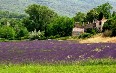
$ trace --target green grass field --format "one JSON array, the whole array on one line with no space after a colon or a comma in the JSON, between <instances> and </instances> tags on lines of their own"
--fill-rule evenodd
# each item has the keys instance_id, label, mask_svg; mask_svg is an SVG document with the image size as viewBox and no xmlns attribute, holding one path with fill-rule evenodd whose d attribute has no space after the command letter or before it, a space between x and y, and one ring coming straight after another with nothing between
<instances>
[{"instance_id":1,"label":"green grass field","mask_svg":"<svg viewBox=\"0 0 116 73\"><path fill-rule=\"evenodd\" d=\"M70 64L69 63L65 64L61 63L53 64L35 64L37 63L33 64L0 64L0 73L116 73L116 61L114 60L89 60L91 61L81 62L83 61L79 62Z\"/></svg>"},{"instance_id":2,"label":"green grass field","mask_svg":"<svg viewBox=\"0 0 116 73\"><path fill-rule=\"evenodd\" d=\"M0 65L0 73L116 73L116 65L94 65L88 66L90 65L85 66L71 65L64 66L64 65L49 66L35 65L12 65L8 66L4 65Z\"/></svg>"}]
</instances>

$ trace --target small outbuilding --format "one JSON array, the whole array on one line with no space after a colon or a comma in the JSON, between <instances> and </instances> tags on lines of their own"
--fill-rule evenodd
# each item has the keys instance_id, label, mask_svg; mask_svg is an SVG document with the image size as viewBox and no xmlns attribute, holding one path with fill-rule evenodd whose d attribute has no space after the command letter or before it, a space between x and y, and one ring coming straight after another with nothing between
<instances>
[{"instance_id":1,"label":"small outbuilding","mask_svg":"<svg viewBox=\"0 0 116 73\"><path fill-rule=\"evenodd\" d=\"M83 33L84 33L84 27L82 26L77 22L75 22L75 25L72 31L72 36L78 36Z\"/></svg>"}]
</instances>

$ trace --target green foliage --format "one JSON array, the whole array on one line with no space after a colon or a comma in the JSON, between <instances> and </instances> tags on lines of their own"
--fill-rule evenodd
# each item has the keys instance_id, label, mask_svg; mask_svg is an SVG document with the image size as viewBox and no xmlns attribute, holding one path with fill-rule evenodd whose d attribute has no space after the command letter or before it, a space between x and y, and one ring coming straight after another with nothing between
<instances>
[{"instance_id":1,"label":"green foliage","mask_svg":"<svg viewBox=\"0 0 116 73\"><path fill-rule=\"evenodd\" d=\"M84 33L80 35L79 34L79 38L86 39L84 38L89 38L93 35L89 33Z\"/></svg>"},{"instance_id":2,"label":"green foliage","mask_svg":"<svg viewBox=\"0 0 116 73\"><path fill-rule=\"evenodd\" d=\"M2 32L2 34L4 33L4 36L2 35L2 38L5 38L5 39L21 39L23 37L23 38L27 38L28 37L28 31L27 31L27 28L23 26L22 21L20 19L14 19L14 18L2 18L0 19L0 25L2 28L1 28L2 31L1 32ZM13 32L16 32L14 37L14 36L11 38L11 35L13 35ZM11 31L11 29L14 31ZM4 29L6 29L5 31ZM8 32L9 34L7 34ZM9 37L8 35L10 35ZM8 26L6 27L6 26ZM7 33L6 32L7 32ZM12 33L12 34L11 33ZM6 34L6 35L5 35Z\"/></svg>"},{"instance_id":3,"label":"green foliage","mask_svg":"<svg viewBox=\"0 0 116 73\"><path fill-rule=\"evenodd\" d=\"M1 27L4 26L8 26L12 27L15 32L17 32L15 36L16 39L21 39L21 37L24 37L28 35L28 32L26 27L24 27L21 21L22 20L10 18L1 18L0 21ZM6 29L7 29L7 28L6 27ZM8 39L8 38L7 37L7 39Z\"/></svg>"},{"instance_id":4,"label":"green foliage","mask_svg":"<svg viewBox=\"0 0 116 73\"><path fill-rule=\"evenodd\" d=\"M0 24L1 26L6 25L7 25L7 22L10 21L6 18L1 18L0 20Z\"/></svg>"},{"instance_id":5,"label":"green foliage","mask_svg":"<svg viewBox=\"0 0 116 73\"><path fill-rule=\"evenodd\" d=\"M15 31L12 27L8 26L2 26L0 29L0 38L10 39L14 39L16 34L15 35Z\"/></svg>"},{"instance_id":6,"label":"green foliage","mask_svg":"<svg viewBox=\"0 0 116 73\"><path fill-rule=\"evenodd\" d=\"M11 19L13 18L9 19L10 26L14 28L16 28L18 25L18 27L22 27L23 25L21 20L19 19Z\"/></svg>"},{"instance_id":7,"label":"green foliage","mask_svg":"<svg viewBox=\"0 0 116 73\"><path fill-rule=\"evenodd\" d=\"M94 35L98 33L98 30L95 28L88 28L87 30L86 28L86 33L84 33L78 36L78 38L83 38L81 39L89 38Z\"/></svg>"},{"instance_id":8,"label":"green foliage","mask_svg":"<svg viewBox=\"0 0 116 73\"><path fill-rule=\"evenodd\" d=\"M66 17L59 17L55 19L52 23L47 26L47 35L49 36L53 35L51 36L59 35L60 37L69 36L72 34L72 30L74 22L73 19Z\"/></svg>"},{"instance_id":9,"label":"green foliage","mask_svg":"<svg viewBox=\"0 0 116 73\"><path fill-rule=\"evenodd\" d=\"M111 30L112 31L112 35L110 36L116 36L116 16L113 17L106 22L103 27L103 32L107 30Z\"/></svg>"},{"instance_id":10,"label":"green foliage","mask_svg":"<svg viewBox=\"0 0 116 73\"><path fill-rule=\"evenodd\" d=\"M103 27L103 32L106 30L111 30L112 28L112 23L111 25L112 20L107 20L107 23L106 21Z\"/></svg>"},{"instance_id":11,"label":"green foliage","mask_svg":"<svg viewBox=\"0 0 116 73\"><path fill-rule=\"evenodd\" d=\"M54 11L49 9L48 7L35 4L31 5L29 5L25 11L28 15L29 13L29 18L28 18L24 20L25 28L26 26L29 31L34 31L36 28L37 32L38 30L43 31L45 31L46 25L50 23L53 19L54 18L58 15L54 12Z\"/></svg>"},{"instance_id":12,"label":"green foliage","mask_svg":"<svg viewBox=\"0 0 116 73\"><path fill-rule=\"evenodd\" d=\"M86 21L90 22L94 22L92 21L99 18L98 17L99 14L95 8L91 10L87 13L86 17Z\"/></svg>"},{"instance_id":13,"label":"green foliage","mask_svg":"<svg viewBox=\"0 0 116 73\"><path fill-rule=\"evenodd\" d=\"M98 20L102 20L104 16L102 12L100 12L98 18Z\"/></svg>"},{"instance_id":14,"label":"green foliage","mask_svg":"<svg viewBox=\"0 0 116 73\"><path fill-rule=\"evenodd\" d=\"M112 17L116 16L116 12L114 11L113 10Z\"/></svg>"},{"instance_id":15,"label":"green foliage","mask_svg":"<svg viewBox=\"0 0 116 73\"><path fill-rule=\"evenodd\" d=\"M29 35L29 33L26 27L22 27L17 31L16 36L17 39L21 39L22 38L27 39Z\"/></svg>"},{"instance_id":16,"label":"green foliage","mask_svg":"<svg viewBox=\"0 0 116 73\"><path fill-rule=\"evenodd\" d=\"M94 35L98 33L97 29L93 28L88 28L86 32Z\"/></svg>"},{"instance_id":17,"label":"green foliage","mask_svg":"<svg viewBox=\"0 0 116 73\"><path fill-rule=\"evenodd\" d=\"M56 35L54 36L52 35L47 38L52 39L60 38L60 35Z\"/></svg>"},{"instance_id":18,"label":"green foliage","mask_svg":"<svg viewBox=\"0 0 116 73\"><path fill-rule=\"evenodd\" d=\"M83 23L81 22L85 21L86 15L83 13L79 12L75 14L77 15L74 17L74 21L77 22Z\"/></svg>"},{"instance_id":19,"label":"green foliage","mask_svg":"<svg viewBox=\"0 0 116 73\"><path fill-rule=\"evenodd\" d=\"M111 23L112 25L112 30L111 28L112 32L112 36L116 36L116 19L111 21L113 22Z\"/></svg>"},{"instance_id":20,"label":"green foliage","mask_svg":"<svg viewBox=\"0 0 116 73\"><path fill-rule=\"evenodd\" d=\"M28 29L28 31L32 32L30 31L34 31L35 25L33 21L34 20L31 20L27 17L23 19L22 21L23 25Z\"/></svg>"},{"instance_id":21,"label":"green foliage","mask_svg":"<svg viewBox=\"0 0 116 73\"><path fill-rule=\"evenodd\" d=\"M111 9L114 8L110 5L112 4L109 4L108 2L106 3L101 5L97 7L97 9L98 13L102 12L105 18L107 19L111 17Z\"/></svg>"},{"instance_id":22,"label":"green foliage","mask_svg":"<svg viewBox=\"0 0 116 73\"><path fill-rule=\"evenodd\" d=\"M87 13L86 20L90 22L94 22L92 21L96 19L100 20L104 17L107 19L111 17L111 11L112 7L109 3L105 3L101 5L95 8L94 8Z\"/></svg>"},{"instance_id":23,"label":"green foliage","mask_svg":"<svg viewBox=\"0 0 116 73\"><path fill-rule=\"evenodd\" d=\"M23 26L21 19L9 18L1 18L0 20L0 24L1 26L6 25L8 25L14 28L14 27L18 25L19 26Z\"/></svg>"}]
</instances>

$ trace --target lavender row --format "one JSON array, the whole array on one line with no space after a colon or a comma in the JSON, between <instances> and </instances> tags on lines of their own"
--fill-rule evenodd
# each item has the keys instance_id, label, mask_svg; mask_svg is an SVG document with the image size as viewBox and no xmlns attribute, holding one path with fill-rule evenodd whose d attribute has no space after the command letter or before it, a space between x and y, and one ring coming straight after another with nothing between
<instances>
[{"instance_id":1,"label":"lavender row","mask_svg":"<svg viewBox=\"0 0 116 73\"><path fill-rule=\"evenodd\" d=\"M111 58L115 59L116 57L116 44L114 43L99 43L89 44L85 43L87 44L82 44L72 41L65 41L49 40L44 40L42 41L30 41L14 42L0 42L0 62L17 62L15 63L20 62L18 63L23 62L39 62L48 61L52 62L59 61L76 61L86 59L93 59L100 58L98 59L105 58Z\"/></svg>"}]
</instances>

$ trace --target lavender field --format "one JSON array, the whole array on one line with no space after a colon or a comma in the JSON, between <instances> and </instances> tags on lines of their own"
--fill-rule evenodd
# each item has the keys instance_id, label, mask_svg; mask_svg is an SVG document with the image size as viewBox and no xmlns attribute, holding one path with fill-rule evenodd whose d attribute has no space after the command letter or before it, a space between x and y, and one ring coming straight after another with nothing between
<instances>
[{"instance_id":1,"label":"lavender field","mask_svg":"<svg viewBox=\"0 0 116 73\"><path fill-rule=\"evenodd\" d=\"M100 43L86 44L88 43L84 44L81 44L74 41L65 41L49 40L43 40L39 41L28 41L12 42L0 42L0 63L29 63L27 62L33 63L37 63L50 62L52 63L61 61L68 62L84 60L91 59L107 59L109 58L116 59L116 44L114 43Z\"/></svg>"}]
</instances>

